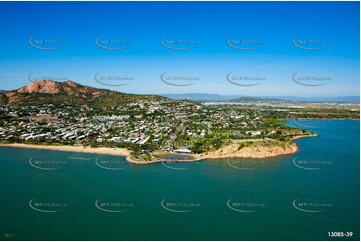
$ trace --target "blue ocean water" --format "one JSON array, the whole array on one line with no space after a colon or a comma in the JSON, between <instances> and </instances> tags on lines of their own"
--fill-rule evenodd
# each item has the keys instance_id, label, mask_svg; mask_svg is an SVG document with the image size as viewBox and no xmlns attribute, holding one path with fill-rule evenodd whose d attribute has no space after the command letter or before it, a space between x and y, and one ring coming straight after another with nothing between
<instances>
[{"instance_id":1,"label":"blue ocean water","mask_svg":"<svg viewBox=\"0 0 361 242\"><path fill-rule=\"evenodd\" d=\"M296 141L299 147L299 153L293 155L264 159L239 159L202 161L191 164L183 164L159 163L145 166L127 164L124 157L108 156L45 150L0 147L0 233L1 240L359 240L359 225L360 131L360 121L318 121L302 123L320 136L303 138ZM329 237L329 232L344 232L344 237ZM302 128L299 123L289 121L287 125Z\"/></svg>"}]
</instances>

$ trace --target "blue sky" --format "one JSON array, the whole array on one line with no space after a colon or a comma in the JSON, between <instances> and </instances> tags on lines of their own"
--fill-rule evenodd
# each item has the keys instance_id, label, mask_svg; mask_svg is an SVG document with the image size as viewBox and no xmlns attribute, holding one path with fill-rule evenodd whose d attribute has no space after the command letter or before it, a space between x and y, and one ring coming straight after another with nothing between
<instances>
[{"instance_id":1,"label":"blue sky","mask_svg":"<svg viewBox=\"0 0 361 242\"><path fill-rule=\"evenodd\" d=\"M359 34L359 2L152 2L0 2L0 89L15 89L30 83L29 77L45 76L70 79L81 84L131 93L210 93L240 95L291 96L344 96L359 95L360 63ZM160 80L161 73L171 76L182 76L199 78L193 85L185 86L168 85ZM295 72L299 76L326 77L330 79L325 85L319 86L300 85L293 81L292 76ZM259 77L264 78L259 85L249 87L231 84L226 78L227 73L237 77ZM109 86L98 83L94 77L97 72L100 76L129 77L134 78L123 86ZM98 47L94 42L98 36L98 41L110 40L131 42L125 50L108 50ZM163 37L165 41L178 40L193 41L197 44L167 45L171 47L183 47L192 49L177 51L163 46L160 41ZM238 44L234 42L237 47L258 48L253 50L240 50L232 48L226 44L227 37L232 41L256 41L262 44ZM32 47L29 43L29 38L38 47L54 47L59 49L47 51ZM62 41L63 44L39 44L40 40ZM116 48L126 45L108 45L103 42L97 42L107 47ZM106 81L110 84L120 84L125 82ZM316 50L307 50L301 47L320 48ZM301 48L296 47L292 41L294 38Z\"/></svg>"}]
</instances>

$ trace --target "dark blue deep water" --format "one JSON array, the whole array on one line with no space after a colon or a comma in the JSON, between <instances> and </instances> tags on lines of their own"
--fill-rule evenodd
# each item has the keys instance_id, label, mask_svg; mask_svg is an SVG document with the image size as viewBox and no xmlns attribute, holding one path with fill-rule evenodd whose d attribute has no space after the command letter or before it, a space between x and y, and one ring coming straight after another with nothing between
<instances>
[{"instance_id":1,"label":"dark blue deep water","mask_svg":"<svg viewBox=\"0 0 361 242\"><path fill-rule=\"evenodd\" d=\"M0 240L337 240L359 240L360 121L308 121L306 127L320 136L304 138L296 141L300 149L298 154L268 159L241 159L204 161L191 164L156 164L145 166L126 164L124 157L94 155L45 150L0 147ZM329 232L352 232L352 236L329 237ZM289 121L288 125L299 127L296 123Z\"/></svg>"}]
</instances>

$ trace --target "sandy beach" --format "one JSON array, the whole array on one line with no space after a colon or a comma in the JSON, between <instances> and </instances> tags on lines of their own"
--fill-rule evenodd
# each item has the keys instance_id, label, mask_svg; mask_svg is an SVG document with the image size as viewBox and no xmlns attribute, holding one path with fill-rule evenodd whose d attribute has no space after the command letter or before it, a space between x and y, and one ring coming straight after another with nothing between
<instances>
[{"instance_id":1,"label":"sandy beach","mask_svg":"<svg viewBox=\"0 0 361 242\"><path fill-rule=\"evenodd\" d=\"M126 149L118 148L112 148L104 147L96 148L80 146L60 145L59 146L53 145L37 145L29 144L16 143L12 144L0 144L0 146L7 147L26 148L41 149L52 150L61 151L76 152L93 153L98 154L109 155L128 156L130 153L130 151Z\"/></svg>"},{"instance_id":2,"label":"sandy beach","mask_svg":"<svg viewBox=\"0 0 361 242\"><path fill-rule=\"evenodd\" d=\"M293 143L283 148L278 146L269 146L265 147L261 145L251 146L253 147L246 147L240 150L238 144L243 142L237 142L221 148L219 150L207 152L200 154L195 154L187 155L193 158L190 162L208 159L242 158L264 158L294 154L298 152L298 147L296 143ZM130 156L131 151L123 148L116 148L102 147L98 148L86 147L79 145L69 146L71 145L40 145L16 143L11 144L0 144L0 146L7 147L42 149L59 151L78 152L90 153L106 155L125 156L128 163L140 165L146 165L163 161L160 159L145 162L137 160ZM294 140L306 137L313 137L319 135L315 134L313 135L297 135L291 139ZM263 140L264 141L268 141L271 139ZM259 140L251 140L254 141L261 141Z\"/></svg>"}]
</instances>

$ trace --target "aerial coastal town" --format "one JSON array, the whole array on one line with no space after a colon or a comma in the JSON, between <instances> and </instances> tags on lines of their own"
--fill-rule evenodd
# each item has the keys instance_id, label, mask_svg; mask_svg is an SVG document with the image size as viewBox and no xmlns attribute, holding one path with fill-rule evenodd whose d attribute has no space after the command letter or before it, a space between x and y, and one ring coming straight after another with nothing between
<instances>
[{"instance_id":1,"label":"aerial coastal town","mask_svg":"<svg viewBox=\"0 0 361 242\"><path fill-rule=\"evenodd\" d=\"M140 161L151 161L155 159L154 154L203 154L210 151L215 151L227 145L241 143L238 149L260 142L270 142L275 141L289 144L295 136L313 134L304 127L292 128L284 125L280 122L294 118L325 118L321 112L307 111L308 109L295 104L285 105L273 104L269 102L253 104L212 103L204 104L186 100L175 100L164 98L153 100L139 96L131 102L127 102L117 106L100 107L89 105L85 102L81 105L58 104L46 103L34 105L14 105L4 104L0 106L0 142L5 143L15 143L55 145L80 145L94 147L112 147L125 148L131 151L133 159ZM343 108L332 112L326 111L333 118L357 118L358 113L352 108Z\"/></svg>"}]
</instances>

